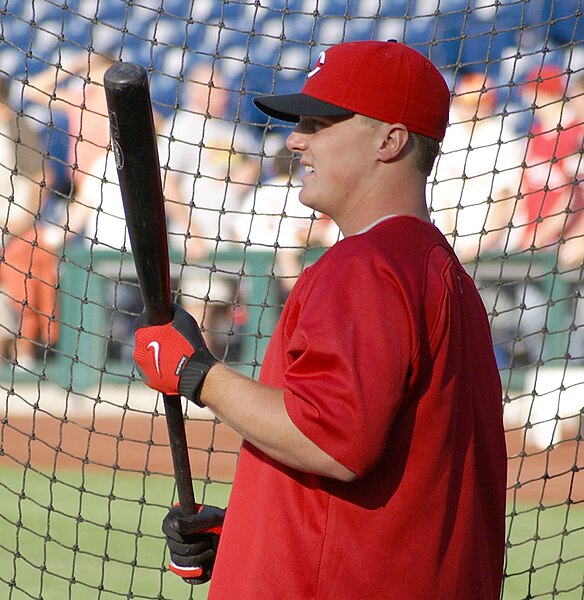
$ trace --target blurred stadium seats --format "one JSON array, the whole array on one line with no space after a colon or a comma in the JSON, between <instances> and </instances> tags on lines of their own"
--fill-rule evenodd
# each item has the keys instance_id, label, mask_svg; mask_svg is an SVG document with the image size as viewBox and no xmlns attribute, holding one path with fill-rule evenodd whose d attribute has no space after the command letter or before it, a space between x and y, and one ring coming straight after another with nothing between
<instances>
[{"instance_id":1,"label":"blurred stadium seats","mask_svg":"<svg viewBox=\"0 0 584 600\"><path fill-rule=\"evenodd\" d=\"M390 0L265 0L258 2L203 0L188 2L177 0L142 0L138 3L115 0L72 0L63 5L49 0L37 0L33 3L6 0L0 14L0 62L3 72L16 78L58 62L63 53L90 49L139 63L151 69L156 81L151 93L163 112L175 103L176 80L200 54L222 59L234 90L240 90L243 84L250 97L244 96L240 112L240 118L259 123L262 118L250 102L253 95L297 87L320 49L344 39L386 39L390 37L409 43L428 56L451 78L455 70L489 70L490 75L507 83L510 70L504 64L516 55L517 47L527 56L545 48L555 48L567 55L574 52L573 40L583 40L584 28L581 18L575 18L581 9L579 0L532 0L527 4L512 0Z\"/></svg>"}]
</instances>

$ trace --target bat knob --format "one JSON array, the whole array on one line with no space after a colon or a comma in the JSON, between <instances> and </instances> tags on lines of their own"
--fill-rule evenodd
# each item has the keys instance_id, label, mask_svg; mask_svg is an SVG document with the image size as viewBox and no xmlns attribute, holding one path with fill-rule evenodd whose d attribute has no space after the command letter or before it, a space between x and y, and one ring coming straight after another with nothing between
<instances>
[{"instance_id":1,"label":"bat knob","mask_svg":"<svg viewBox=\"0 0 584 600\"><path fill-rule=\"evenodd\" d=\"M129 63L119 62L108 68L104 75L104 84L106 89L117 90L127 90L133 87L141 88L148 87L148 77L147 72L142 66L135 63Z\"/></svg>"}]
</instances>

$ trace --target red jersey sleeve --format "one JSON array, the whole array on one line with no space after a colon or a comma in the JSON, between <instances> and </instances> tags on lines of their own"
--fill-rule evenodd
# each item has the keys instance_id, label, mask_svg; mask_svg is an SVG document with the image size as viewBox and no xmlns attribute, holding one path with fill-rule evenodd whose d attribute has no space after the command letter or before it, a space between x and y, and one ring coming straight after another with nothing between
<instances>
[{"instance_id":1,"label":"red jersey sleeve","mask_svg":"<svg viewBox=\"0 0 584 600\"><path fill-rule=\"evenodd\" d=\"M287 368L284 374L285 403L289 416L298 428L321 449L360 477L366 474L378 461L383 451L394 416L399 409L410 362L411 345L410 320L397 282L392 281L392 275L377 258L341 246L305 274L284 318L284 335L288 329L290 337L287 346Z\"/></svg>"}]
</instances>

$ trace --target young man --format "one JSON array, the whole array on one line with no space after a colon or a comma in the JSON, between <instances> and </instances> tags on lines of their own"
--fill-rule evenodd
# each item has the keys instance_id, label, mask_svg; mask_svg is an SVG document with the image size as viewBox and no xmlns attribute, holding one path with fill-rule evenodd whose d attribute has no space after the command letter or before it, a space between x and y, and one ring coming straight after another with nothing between
<instances>
[{"instance_id":1,"label":"young man","mask_svg":"<svg viewBox=\"0 0 584 600\"><path fill-rule=\"evenodd\" d=\"M449 91L437 69L420 54L398 42L341 43L322 53L300 94L257 98L256 105L273 117L299 122L286 143L305 169L300 202L331 217L345 237L300 276L287 301L264 358L259 381L252 380L219 363L205 348L195 322L177 306L173 324L153 327L137 324L134 357L149 387L168 393L178 393L207 407L244 438L209 591L210 600L313 599L488 600L499 598L503 562L506 465L500 387L486 315L475 287L440 232L430 222L425 202L425 184L448 121ZM175 572L198 582L209 577L214 555L213 535L204 531L222 521L222 511L205 506L189 524L173 508L163 523ZM153 341L161 348L157 362L150 347Z\"/></svg>"}]
</instances>

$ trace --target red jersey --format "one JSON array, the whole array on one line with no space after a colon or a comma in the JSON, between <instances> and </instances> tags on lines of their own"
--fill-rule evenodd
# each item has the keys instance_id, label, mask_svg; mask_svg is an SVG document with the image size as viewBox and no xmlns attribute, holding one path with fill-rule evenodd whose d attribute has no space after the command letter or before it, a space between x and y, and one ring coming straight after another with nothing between
<instances>
[{"instance_id":1,"label":"red jersey","mask_svg":"<svg viewBox=\"0 0 584 600\"><path fill-rule=\"evenodd\" d=\"M503 568L506 465L500 381L493 355L488 321L476 288L440 232L428 223L410 216L395 216L365 232L342 240L302 274L290 295L266 353L260 378L263 383L284 389L287 412L298 428L322 449L359 476L356 481L345 483L287 468L246 443L241 452L209 594L209 600L345 600L485 600L498 599Z\"/></svg>"}]
</instances>

